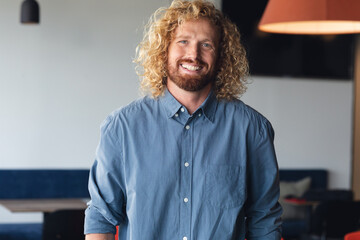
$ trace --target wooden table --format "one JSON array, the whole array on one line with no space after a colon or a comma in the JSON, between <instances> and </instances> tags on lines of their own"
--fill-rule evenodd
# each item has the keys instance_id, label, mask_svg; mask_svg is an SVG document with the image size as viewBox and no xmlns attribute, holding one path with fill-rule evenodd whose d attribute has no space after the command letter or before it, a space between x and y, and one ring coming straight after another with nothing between
<instances>
[{"instance_id":1,"label":"wooden table","mask_svg":"<svg viewBox=\"0 0 360 240\"><path fill-rule=\"evenodd\" d=\"M83 229L84 223L84 211L87 207L86 203L89 199L83 199L77 198L75 199L18 199L0 200L0 204L13 213L26 212L41 212L44 214L42 240L49 240L58 239L61 240L73 240L84 239Z\"/></svg>"},{"instance_id":2,"label":"wooden table","mask_svg":"<svg viewBox=\"0 0 360 240\"><path fill-rule=\"evenodd\" d=\"M79 210L86 209L86 205L87 199L20 199L22 200L16 199L12 199L8 200L0 200L0 204L13 213L18 212L54 212L60 210Z\"/></svg>"}]
</instances>

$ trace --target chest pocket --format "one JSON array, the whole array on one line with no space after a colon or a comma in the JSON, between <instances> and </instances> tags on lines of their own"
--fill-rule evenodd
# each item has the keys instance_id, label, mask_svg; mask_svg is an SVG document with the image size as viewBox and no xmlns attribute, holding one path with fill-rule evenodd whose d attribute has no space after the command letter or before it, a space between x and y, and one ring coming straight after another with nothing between
<instances>
[{"instance_id":1,"label":"chest pocket","mask_svg":"<svg viewBox=\"0 0 360 240\"><path fill-rule=\"evenodd\" d=\"M223 208L229 208L238 207L243 205L246 194L245 187L245 183L244 179L246 179L244 175L245 174L240 166L230 165L232 166L216 165L208 166L205 175L205 199L211 206Z\"/></svg>"}]
</instances>

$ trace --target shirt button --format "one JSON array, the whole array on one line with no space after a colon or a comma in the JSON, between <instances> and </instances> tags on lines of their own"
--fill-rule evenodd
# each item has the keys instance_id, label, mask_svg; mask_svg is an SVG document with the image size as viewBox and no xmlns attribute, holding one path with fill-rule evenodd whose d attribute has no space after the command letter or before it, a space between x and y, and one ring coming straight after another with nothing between
<instances>
[{"instance_id":1,"label":"shirt button","mask_svg":"<svg viewBox=\"0 0 360 240\"><path fill-rule=\"evenodd\" d=\"M197 115L200 117L203 115L200 113Z\"/></svg>"},{"instance_id":2,"label":"shirt button","mask_svg":"<svg viewBox=\"0 0 360 240\"><path fill-rule=\"evenodd\" d=\"M187 237L183 237L183 240L187 240L188 238Z\"/></svg>"},{"instance_id":3,"label":"shirt button","mask_svg":"<svg viewBox=\"0 0 360 240\"><path fill-rule=\"evenodd\" d=\"M184 165L186 166L184 167L187 167L189 166L189 163L187 162L186 161Z\"/></svg>"},{"instance_id":4,"label":"shirt button","mask_svg":"<svg viewBox=\"0 0 360 240\"><path fill-rule=\"evenodd\" d=\"M180 108L181 112L184 112L185 111L184 108Z\"/></svg>"},{"instance_id":5,"label":"shirt button","mask_svg":"<svg viewBox=\"0 0 360 240\"><path fill-rule=\"evenodd\" d=\"M175 113L175 117L178 117L180 115L177 113Z\"/></svg>"},{"instance_id":6,"label":"shirt button","mask_svg":"<svg viewBox=\"0 0 360 240\"><path fill-rule=\"evenodd\" d=\"M190 129L190 126L188 125L187 124L185 128L188 130Z\"/></svg>"},{"instance_id":7,"label":"shirt button","mask_svg":"<svg viewBox=\"0 0 360 240\"><path fill-rule=\"evenodd\" d=\"M188 198L184 198L184 202L186 203L190 200Z\"/></svg>"}]
</instances>

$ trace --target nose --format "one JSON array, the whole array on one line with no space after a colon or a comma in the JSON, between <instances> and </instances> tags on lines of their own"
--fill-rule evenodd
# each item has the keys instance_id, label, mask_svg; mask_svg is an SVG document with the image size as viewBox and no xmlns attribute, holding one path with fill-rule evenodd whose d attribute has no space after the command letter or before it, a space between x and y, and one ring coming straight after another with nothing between
<instances>
[{"instance_id":1,"label":"nose","mask_svg":"<svg viewBox=\"0 0 360 240\"><path fill-rule=\"evenodd\" d=\"M199 58L200 56L200 49L199 44L195 43L194 44L190 44L188 47L187 52L187 56L192 59L194 59L194 60Z\"/></svg>"}]
</instances>

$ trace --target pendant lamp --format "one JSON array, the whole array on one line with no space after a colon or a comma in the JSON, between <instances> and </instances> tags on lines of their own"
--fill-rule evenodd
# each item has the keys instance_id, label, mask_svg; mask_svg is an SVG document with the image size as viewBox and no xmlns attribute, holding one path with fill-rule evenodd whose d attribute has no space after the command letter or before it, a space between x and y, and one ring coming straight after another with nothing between
<instances>
[{"instance_id":1,"label":"pendant lamp","mask_svg":"<svg viewBox=\"0 0 360 240\"><path fill-rule=\"evenodd\" d=\"M39 7L38 3L34 0L24 0L21 6L21 23L26 24L39 24L40 17L39 16L40 10L39 12Z\"/></svg>"},{"instance_id":2,"label":"pendant lamp","mask_svg":"<svg viewBox=\"0 0 360 240\"><path fill-rule=\"evenodd\" d=\"M263 15L259 24L259 29L265 32L289 34L341 34L360 33L360 0L269 0Z\"/></svg>"}]
</instances>

